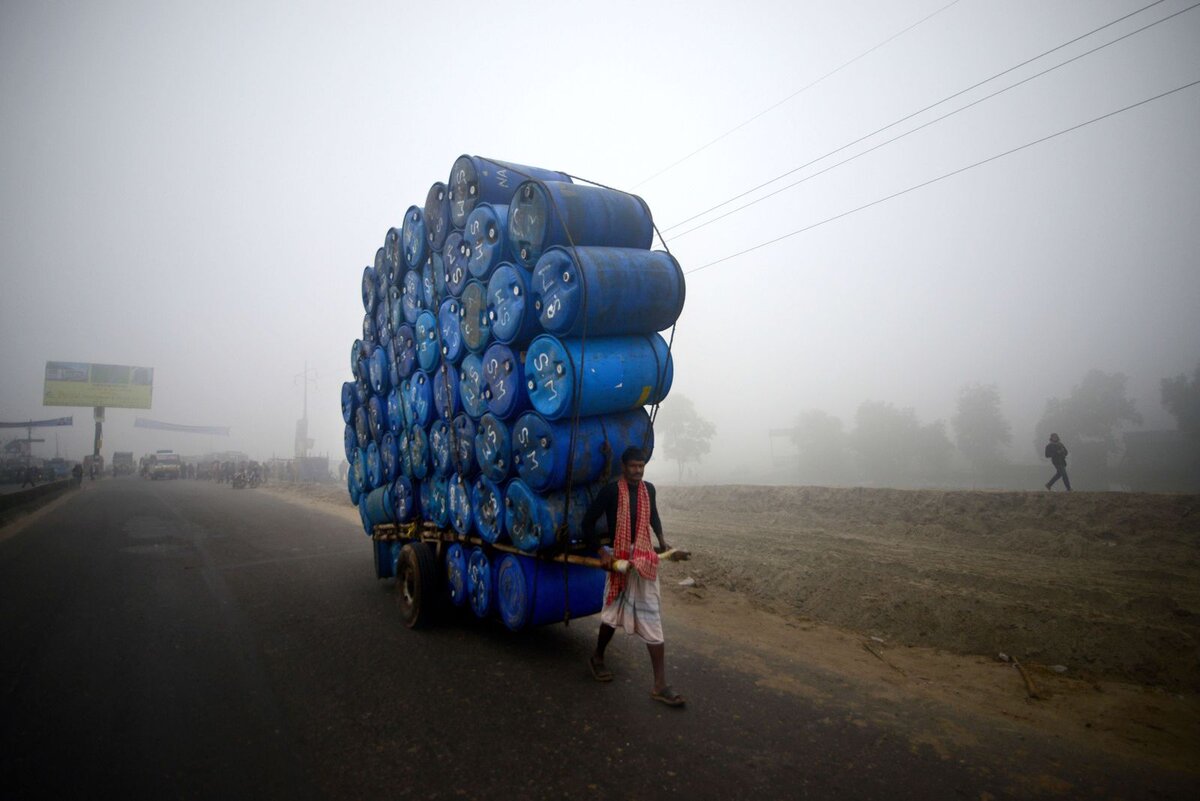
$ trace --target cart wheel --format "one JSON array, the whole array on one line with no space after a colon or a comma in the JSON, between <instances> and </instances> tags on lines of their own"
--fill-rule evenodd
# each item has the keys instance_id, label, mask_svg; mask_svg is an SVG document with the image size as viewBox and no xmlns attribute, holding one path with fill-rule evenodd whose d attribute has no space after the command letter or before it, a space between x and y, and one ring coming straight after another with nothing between
<instances>
[{"instance_id":1,"label":"cart wheel","mask_svg":"<svg viewBox=\"0 0 1200 801\"><path fill-rule=\"evenodd\" d=\"M418 628L427 625L434 618L439 597L437 589L438 575L436 558L427 544L416 542L407 544L402 548L398 562L396 583L397 601L405 627Z\"/></svg>"}]
</instances>

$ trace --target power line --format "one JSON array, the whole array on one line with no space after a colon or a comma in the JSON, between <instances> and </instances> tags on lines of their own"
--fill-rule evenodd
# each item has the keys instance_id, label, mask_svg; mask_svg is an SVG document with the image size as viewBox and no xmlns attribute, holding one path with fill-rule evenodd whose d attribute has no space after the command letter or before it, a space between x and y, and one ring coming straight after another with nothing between
<instances>
[{"instance_id":1,"label":"power line","mask_svg":"<svg viewBox=\"0 0 1200 801\"><path fill-rule=\"evenodd\" d=\"M1110 46L1194 9L1200 6L1199 2L1144 26L1028 77L909 130L890 139L884 141L769 193L703 222L672 237L671 241L676 240L799 185L937 123L979 104Z\"/></svg>"},{"instance_id":2,"label":"power line","mask_svg":"<svg viewBox=\"0 0 1200 801\"><path fill-rule=\"evenodd\" d=\"M1075 125L958 169L855 208L841 213L721 258L684 272L689 275L730 260L799 234L851 215L983 165L1021 151L1063 135L1195 86L1200 85L1200 79L1191 82Z\"/></svg>"},{"instance_id":3,"label":"power line","mask_svg":"<svg viewBox=\"0 0 1200 801\"><path fill-rule=\"evenodd\" d=\"M812 88L868 55L879 49L949 8L957 4L961 0L954 0L867 50L801 88L703 145L635 184L630 189L636 189L684 162L797 96Z\"/></svg>"},{"instance_id":4,"label":"power line","mask_svg":"<svg viewBox=\"0 0 1200 801\"><path fill-rule=\"evenodd\" d=\"M852 141L727 199L709 208L663 229L665 231L670 231L763 188L796 172L823 160L912 118L1044 57L1160 4L1166 0L1156 0L1149 4L1046 51L950 95L932 104L911 113Z\"/></svg>"}]
</instances>

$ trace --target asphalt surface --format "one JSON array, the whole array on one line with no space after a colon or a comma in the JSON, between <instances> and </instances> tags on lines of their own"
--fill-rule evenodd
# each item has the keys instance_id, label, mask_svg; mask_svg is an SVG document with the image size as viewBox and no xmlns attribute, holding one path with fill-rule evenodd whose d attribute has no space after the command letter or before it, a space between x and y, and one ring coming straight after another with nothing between
<instances>
[{"instance_id":1,"label":"asphalt surface","mask_svg":"<svg viewBox=\"0 0 1200 801\"><path fill-rule=\"evenodd\" d=\"M769 668L827 684L829 700L817 703L758 684L751 671L732 670L702 655L712 635L666 624L671 683L690 699L686 709L669 709L649 700L650 670L644 647L618 634L608 654L618 680L599 686L585 668L597 625L592 618L513 635L500 625L454 614L430 630L410 631L400 625L390 582L374 579L370 542L354 524L256 491L197 481L151 482L125 476L86 484L0 539L0 792L3 798L522 798L722 799L1195 798L1195 779L1081 753L1017 730L977 731L950 754L915 744L904 734L906 719L927 726L973 726L942 709L896 706L886 711L899 725L878 727L861 714L864 701L836 677L808 675L801 659Z\"/></svg>"}]
</instances>

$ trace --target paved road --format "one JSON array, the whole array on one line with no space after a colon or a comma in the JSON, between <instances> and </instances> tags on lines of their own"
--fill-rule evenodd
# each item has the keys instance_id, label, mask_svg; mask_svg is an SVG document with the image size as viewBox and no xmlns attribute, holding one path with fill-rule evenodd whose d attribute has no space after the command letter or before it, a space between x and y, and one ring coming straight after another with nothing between
<instances>
[{"instance_id":1,"label":"paved road","mask_svg":"<svg viewBox=\"0 0 1200 801\"><path fill-rule=\"evenodd\" d=\"M1197 789L1186 776L1149 774L1011 732L978 732L977 743L949 756L913 745L894 728L876 729L855 712L865 702L828 677L830 701L818 704L757 685L746 673L722 668L700 654L713 645L702 630L669 629L668 669L691 703L680 712L650 702L645 649L619 636L609 654L619 680L595 685L584 667L595 630L594 619L513 635L497 625L456 618L424 633L399 625L388 583L374 580L367 538L351 523L253 491L195 481L149 482L130 477L87 484L0 542L0 792L6 798L410 798L838 798L936 799L1006 797L1191 798ZM937 718L945 710L895 708L896 717ZM772 666L775 670L803 672L802 664Z\"/></svg>"}]
</instances>

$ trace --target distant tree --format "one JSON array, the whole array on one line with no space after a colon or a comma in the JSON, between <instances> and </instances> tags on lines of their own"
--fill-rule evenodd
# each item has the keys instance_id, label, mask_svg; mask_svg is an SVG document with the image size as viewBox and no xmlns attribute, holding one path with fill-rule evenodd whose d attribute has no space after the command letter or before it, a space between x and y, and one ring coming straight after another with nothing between
<instances>
[{"instance_id":1,"label":"distant tree","mask_svg":"<svg viewBox=\"0 0 1200 801\"><path fill-rule=\"evenodd\" d=\"M715 425L698 414L692 401L686 395L673 394L661 405L659 415L656 419L656 431L662 438L663 455L677 463L679 480L682 481L686 464L701 461L702 457L710 452L710 441L717 431Z\"/></svg>"},{"instance_id":2,"label":"distant tree","mask_svg":"<svg viewBox=\"0 0 1200 801\"><path fill-rule=\"evenodd\" d=\"M970 383L961 388L956 412L951 421L957 448L970 463L978 469L1003 461L1003 448L1012 442L1011 427L1000 411L1000 394L995 384Z\"/></svg>"},{"instance_id":3,"label":"distant tree","mask_svg":"<svg viewBox=\"0 0 1200 801\"><path fill-rule=\"evenodd\" d=\"M942 478L949 474L954 447L947 434L944 421L939 420L922 426L917 429L913 448L915 465L919 473L926 478Z\"/></svg>"},{"instance_id":4,"label":"distant tree","mask_svg":"<svg viewBox=\"0 0 1200 801\"><path fill-rule=\"evenodd\" d=\"M1123 373L1108 373L1095 369L1089 371L1066 399L1049 398L1044 413L1036 428L1037 438L1036 446L1040 455L1050 432L1058 433L1069 445L1071 441L1078 440L1102 443L1104 450L1110 453L1118 450L1118 430L1125 424L1140 424L1142 420L1133 400L1127 396L1126 377Z\"/></svg>"},{"instance_id":5,"label":"distant tree","mask_svg":"<svg viewBox=\"0 0 1200 801\"><path fill-rule=\"evenodd\" d=\"M1163 378L1161 384L1161 398L1163 407L1175 418L1177 427L1180 431L1194 435L1200 435L1200 363L1198 363L1190 381L1184 373L1172 378Z\"/></svg>"},{"instance_id":6,"label":"distant tree","mask_svg":"<svg viewBox=\"0 0 1200 801\"><path fill-rule=\"evenodd\" d=\"M803 476L818 477L828 480L841 478L846 468L847 437L841 420L821 410L809 410L799 414L791 439L797 448L799 456L798 461Z\"/></svg>"},{"instance_id":7,"label":"distant tree","mask_svg":"<svg viewBox=\"0 0 1200 801\"><path fill-rule=\"evenodd\" d=\"M864 401L856 411L855 428L851 436L851 443L865 475L878 480L895 479L909 473L912 465L920 427L913 409L898 409L888 402Z\"/></svg>"}]
</instances>

